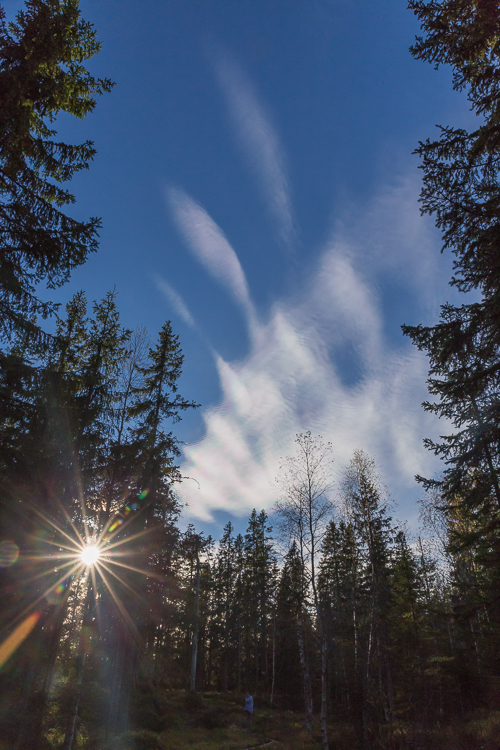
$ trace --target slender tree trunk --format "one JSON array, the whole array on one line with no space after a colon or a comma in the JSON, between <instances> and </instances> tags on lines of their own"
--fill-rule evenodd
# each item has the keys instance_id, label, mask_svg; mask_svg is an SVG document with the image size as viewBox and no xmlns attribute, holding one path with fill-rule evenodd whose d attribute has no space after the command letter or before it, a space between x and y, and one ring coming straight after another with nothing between
<instances>
[{"instance_id":1,"label":"slender tree trunk","mask_svg":"<svg viewBox=\"0 0 500 750\"><path fill-rule=\"evenodd\" d=\"M223 680L222 682L223 692L228 693L228 604L227 606L228 595L226 591L225 619L224 620L224 652L223 675Z\"/></svg>"},{"instance_id":2,"label":"slender tree trunk","mask_svg":"<svg viewBox=\"0 0 500 750\"><path fill-rule=\"evenodd\" d=\"M255 643L254 648L255 658L254 656L255 662L255 693L259 692L258 691L259 661L259 645L257 631L257 626L255 632Z\"/></svg>"},{"instance_id":3,"label":"slender tree trunk","mask_svg":"<svg viewBox=\"0 0 500 750\"><path fill-rule=\"evenodd\" d=\"M41 653L48 655L47 660L38 674L35 670L35 679L31 684L35 689L41 672L42 676L40 692L34 695L28 695L27 710L29 714L20 730L18 741L18 747L22 747L26 740L26 731L30 731L30 750L38 750L42 742L42 729L49 692L51 686L60 640L66 609L68 590L63 601L59 604L56 610L51 613L45 623L46 632L39 632Z\"/></svg>"},{"instance_id":4,"label":"slender tree trunk","mask_svg":"<svg viewBox=\"0 0 500 750\"><path fill-rule=\"evenodd\" d=\"M313 729L312 716L312 695L310 675L304 646L303 627L301 612L301 608L298 609L297 616L297 621L296 625L299 650L300 661L303 679L305 714L305 718L306 728L308 732L312 733Z\"/></svg>"},{"instance_id":5,"label":"slender tree trunk","mask_svg":"<svg viewBox=\"0 0 500 750\"><path fill-rule=\"evenodd\" d=\"M320 720L320 724L322 747L323 750L328 750L328 746L327 725L326 721L327 717L327 641L326 634L323 627L321 627L321 699Z\"/></svg>"},{"instance_id":6,"label":"slender tree trunk","mask_svg":"<svg viewBox=\"0 0 500 750\"><path fill-rule=\"evenodd\" d=\"M228 656L227 643L224 651L224 655L223 678L223 692L227 693L228 691Z\"/></svg>"},{"instance_id":7,"label":"slender tree trunk","mask_svg":"<svg viewBox=\"0 0 500 750\"><path fill-rule=\"evenodd\" d=\"M329 750L327 731L327 660L327 638L326 631L323 620L323 614L320 607L315 585L313 586L316 604L317 623L320 637L321 651L321 695L320 718L320 728L321 734L322 750Z\"/></svg>"},{"instance_id":8,"label":"slender tree trunk","mask_svg":"<svg viewBox=\"0 0 500 750\"><path fill-rule=\"evenodd\" d=\"M329 750L328 743L326 719L327 713L327 648L326 635L323 623L323 619L316 584L315 561L316 533L313 524L314 513L313 502L313 498L311 486L311 476L309 473L308 502L308 513L310 541L311 545L310 550L311 582L313 591L317 622L320 636L321 646L321 693L320 726L321 732L322 750Z\"/></svg>"},{"instance_id":9,"label":"slender tree trunk","mask_svg":"<svg viewBox=\"0 0 500 750\"><path fill-rule=\"evenodd\" d=\"M193 634L192 647L191 673L190 676L190 691L195 691L196 687L196 672L197 660L198 642L199 620L199 603L200 581L200 564L198 554L197 557L196 580L195 609L195 614Z\"/></svg>"},{"instance_id":10,"label":"slender tree trunk","mask_svg":"<svg viewBox=\"0 0 500 750\"><path fill-rule=\"evenodd\" d=\"M223 678L223 692L227 693L228 691L228 657L227 646L226 646L224 654Z\"/></svg>"},{"instance_id":11,"label":"slender tree trunk","mask_svg":"<svg viewBox=\"0 0 500 750\"><path fill-rule=\"evenodd\" d=\"M113 644L114 648L114 661L112 669L109 709L106 728L106 737L108 740L116 734L116 715L119 708L120 698L122 691L123 671L124 667L123 662L123 650L119 641Z\"/></svg>"},{"instance_id":12,"label":"slender tree trunk","mask_svg":"<svg viewBox=\"0 0 500 750\"><path fill-rule=\"evenodd\" d=\"M14 750L22 750L22 748L25 744L25 737L27 725L26 719L30 700L36 675L36 667L32 664L27 671L24 683L24 687L22 701L19 710L19 716L20 718L18 735Z\"/></svg>"},{"instance_id":13,"label":"slender tree trunk","mask_svg":"<svg viewBox=\"0 0 500 750\"><path fill-rule=\"evenodd\" d=\"M213 664L213 646L212 639L210 639L208 650L207 666L206 671L207 672L205 682L206 690L210 691L211 689L212 672Z\"/></svg>"},{"instance_id":14,"label":"slender tree trunk","mask_svg":"<svg viewBox=\"0 0 500 750\"><path fill-rule=\"evenodd\" d=\"M274 696L275 678L275 667L276 645L276 613L274 613L273 620L273 634L272 657L272 679L270 701L270 705L272 708Z\"/></svg>"},{"instance_id":15,"label":"slender tree trunk","mask_svg":"<svg viewBox=\"0 0 500 750\"><path fill-rule=\"evenodd\" d=\"M72 709L69 717L62 748L62 750L71 750L74 738L78 713L81 697L83 679L88 648L88 630L91 620L91 600L92 588L89 580L88 582L85 602L84 607L84 615L80 635L78 649L76 675L75 694Z\"/></svg>"},{"instance_id":16,"label":"slender tree trunk","mask_svg":"<svg viewBox=\"0 0 500 750\"><path fill-rule=\"evenodd\" d=\"M361 750L365 750L366 742L365 717L365 706L363 680L363 674L360 668L359 649L359 642L357 614L355 599L355 590L353 585L353 599L352 603L353 623L354 657L354 687L355 693L354 700L355 704L354 709L354 718L358 736L358 740Z\"/></svg>"},{"instance_id":17,"label":"slender tree trunk","mask_svg":"<svg viewBox=\"0 0 500 750\"><path fill-rule=\"evenodd\" d=\"M72 713L69 719L62 748L62 750L71 750L73 743L78 715L79 706L81 698L81 690L87 653L85 648L80 657L77 671L76 688L76 693Z\"/></svg>"},{"instance_id":18,"label":"slender tree trunk","mask_svg":"<svg viewBox=\"0 0 500 750\"><path fill-rule=\"evenodd\" d=\"M367 686L369 679L369 672L371 660L372 645L373 631L373 620L371 620L368 641L367 649L366 664L366 670L365 679Z\"/></svg>"},{"instance_id":19,"label":"slender tree trunk","mask_svg":"<svg viewBox=\"0 0 500 750\"><path fill-rule=\"evenodd\" d=\"M241 654L242 647L241 628L241 614L238 610L238 644L237 667L237 680L238 692L241 692L241 661L242 663Z\"/></svg>"}]
</instances>

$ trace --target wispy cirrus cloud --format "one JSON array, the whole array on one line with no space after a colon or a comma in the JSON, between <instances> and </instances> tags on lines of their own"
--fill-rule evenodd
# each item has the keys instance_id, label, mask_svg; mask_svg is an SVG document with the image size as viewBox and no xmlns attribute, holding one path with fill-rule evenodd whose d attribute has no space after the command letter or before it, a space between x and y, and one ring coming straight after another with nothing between
<instances>
[{"instance_id":1,"label":"wispy cirrus cloud","mask_svg":"<svg viewBox=\"0 0 500 750\"><path fill-rule=\"evenodd\" d=\"M192 328L197 328L196 323L187 306L178 292L166 281L161 276L155 276L155 283L158 289L162 292L176 312L184 321L189 326Z\"/></svg>"},{"instance_id":2,"label":"wispy cirrus cloud","mask_svg":"<svg viewBox=\"0 0 500 750\"><path fill-rule=\"evenodd\" d=\"M204 410L205 436L199 443L186 446L182 473L197 480L199 489L189 482L180 486L180 497L189 504L188 514L209 521L214 510L221 509L237 515L247 513L254 507L271 508L277 498L273 485L281 456L293 453L295 433L310 430L333 443L337 470L349 461L355 449L360 448L375 456L406 517L415 516L415 472L430 476L437 468L436 459L423 448L422 437L437 433L437 421L419 407L426 396L426 358L403 338L395 346L386 332L391 322L384 307L381 286L387 277L405 293L415 294L420 300L420 312L428 316L446 285L449 270L438 268L435 240L429 225L418 217L416 181L406 180L390 190L381 190L363 216L358 216L353 229L337 229L327 244L315 269L295 296L275 303L266 320L253 321L249 354L244 360L231 363L216 355L216 364L223 396L220 405ZM422 263L431 275L416 273ZM385 212L392 220L383 223L379 216ZM374 249L383 245L386 251L378 256Z\"/></svg>"},{"instance_id":3,"label":"wispy cirrus cloud","mask_svg":"<svg viewBox=\"0 0 500 750\"><path fill-rule=\"evenodd\" d=\"M294 236L294 226L289 185L286 174L285 159L277 133L271 122L271 118L258 98L249 80L234 60L219 56L215 65L218 81L225 96L228 108L238 139L242 146L250 168L254 173L260 185L266 203L277 224L280 237L289 246Z\"/></svg>"},{"instance_id":4,"label":"wispy cirrus cloud","mask_svg":"<svg viewBox=\"0 0 500 750\"><path fill-rule=\"evenodd\" d=\"M183 191L175 188L169 188L166 192L167 200L175 222L190 249L211 275L228 290L233 298L243 309L249 320L253 320L254 310L245 276L237 255L220 228L203 208Z\"/></svg>"}]
</instances>

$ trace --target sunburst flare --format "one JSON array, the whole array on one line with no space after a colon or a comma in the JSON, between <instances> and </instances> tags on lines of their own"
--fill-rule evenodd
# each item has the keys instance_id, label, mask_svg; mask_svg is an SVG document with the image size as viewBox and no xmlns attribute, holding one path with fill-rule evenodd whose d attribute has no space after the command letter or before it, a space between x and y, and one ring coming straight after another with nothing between
<instances>
[{"instance_id":1,"label":"sunburst flare","mask_svg":"<svg viewBox=\"0 0 500 750\"><path fill-rule=\"evenodd\" d=\"M90 545L85 547L80 554L80 557L83 563L87 567L91 567L98 562L101 556L101 551L98 546L94 545Z\"/></svg>"},{"instance_id":2,"label":"sunburst flare","mask_svg":"<svg viewBox=\"0 0 500 750\"><path fill-rule=\"evenodd\" d=\"M150 531L146 529L128 535L124 538L115 540L116 534L123 534L133 517L137 517L138 504L132 503L124 506L110 518L98 535L91 526L82 508L83 527L80 531L63 508L63 513L71 529L64 529L56 520L49 517L36 508L32 508L48 527L56 532L56 538L42 540L59 551L46 554L26 555L23 559L48 563L48 568L30 577L30 582L59 573L58 579L36 597L36 600L15 618L11 625L13 629L10 634L0 645L0 668L17 649L35 626L42 615L44 608L43 602L54 604L61 602L77 579L92 581L92 588L96 593L99 579L103 582L120 614L134 634L136 629L116 589L108 578L107 573L111 575L116 584L141 599L139 592L133 589L121 576L118 571L113 571L109 566L114 566L147 576L159 577L151 571L121 562L112 558L134 556L132 549L124 549L122 545L136 541ZM143 490L139 496L139 500L143 500L148 492ZM83 590L88 590L88 583Z\"/></svg>"}]
</instances>

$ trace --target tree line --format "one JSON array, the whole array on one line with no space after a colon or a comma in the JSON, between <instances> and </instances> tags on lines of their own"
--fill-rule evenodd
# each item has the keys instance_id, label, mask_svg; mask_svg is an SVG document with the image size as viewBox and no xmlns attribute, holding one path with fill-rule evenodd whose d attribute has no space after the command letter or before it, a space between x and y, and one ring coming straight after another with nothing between
<instances>
[{"instance_id":1,"label":"tree line","mask_svg":"<svg viewBox=\"0 0 500 750\"><path fill-rule=\"evenodd\" d=\"M433 533L433 546L419 538L411 542L405 527L391 519L389 499L372 459L359 450L342 472L336 490L336 508L322 495L325 464L326 451L320 440L308 434L297 436L298 453L293 457L294 477L280 476L281 499L271 520L265 511L252 511L244 534L236 534L228 522L218 543L189 526L183 533L177 525L178 507L162 504L148 517L138 517L118 536L126 553L118 560L134 564L129 576L110 577L78 572L60 594L49 588L37 628L5 667L2 676L2 727L13 746L43 747L48 730L58 727L65 747L78 746L84 729L90 748L126 729L130 717L153 728L162 721L153 697L156 689L254 693L255 703L298 711L312 732L314 714L325 712L324 743L329 722L344 722L356 728L360 748L370 747L382 737L385 747L401 724L427 727L494 703L497 686L496 656L500 631L486 604L479 608L474 602L484 588L483 572L468 553L451 553L450 539L464 520L458 510L453 520L428 496L421 509L428 533ZM19 607L19 590L24 585L26 598L33 598L34 586L23 581L34 565L28 561L9 569L13 591L11 607ZM36 527L45 531L42 539L34 528L22 530L42 554L49 542L60 545L61 531L38 520ZM136 685L150 685L148 704L137 702ZM302 455L309 462L310 472L295 471ZM322 491L308 504L308 487ZM52 573L57 552L47 567ZM71 523L61 527L71 534Z\"/></svg>"}]
</instances>

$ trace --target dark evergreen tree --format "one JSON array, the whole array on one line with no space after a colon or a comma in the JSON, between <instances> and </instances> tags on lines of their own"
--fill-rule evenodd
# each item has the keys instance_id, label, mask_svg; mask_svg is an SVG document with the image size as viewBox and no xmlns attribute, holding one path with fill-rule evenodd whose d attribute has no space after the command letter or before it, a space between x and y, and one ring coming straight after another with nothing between
<instances>
[{"instance_id":1,"label":"dark evergreen tree","mask_svg":"<svg viewBox=\"0 0 500 750\"><path fill-rule=\"evenodd\" d=\"M112 513L121 507L129 493L131 478L136 475L138 458L140 447L132 436L134 424L131 416L132 412L134 393L143 386L144 377L140 371L147 365L147 354L149 347L149 339L144 329L139 328L133 332L119 369L117 386L113 406L111 410L110 437L108 443L108 459L106 463L106 474L104 490L105 499L100 525L106 523Z\"/></svg>"},{"instance_id":2,"label":"dark evergreen tree","mask_svg":"<svg viewBox=\"0 0 500 750\"><path fill-rule=\"evenodd\" d=\"M500 129L498 118L500 95L500 5L497 0L428 2L409 2L421 24L422 36L417 38L411 52L418 59L452 67L454 89L466 92L471 109L478 117L478 126L468 130L451 126L441 127L439 137L420 143L417 153L421 156L424 179L421 195L422 212L434 215L443 237L443 249L454 252L454 273L450 283L461 293L473 292L475 298L460 305L443 304L440 321L434 326L406 326L402 329L430 359L429 390L437 401L424 403L424 408L450 420L455 430L438 441L426 441L427 446L445 461L445 470L439 479L420 479L428 489L434 489L440 512L445 518L447 554L453 570L451 605L455 623L449 634L455 650L462 643L461 651L453 656L460 666L453 683L461 685L460 700L471 705L486 698L488 680L499 676L500 664L493 654L498 653L499 633L492 625L500 616L500 480L500 331L498 310L500 302L500 268L498 248L500 233L500 182L499 177Z\"/></svg>"},{"instance_id":3,"label":"dark evergreen tree","mask_svg":"<svg viewBox=\"0 0 500 750\"><path fill-rule=\"evenodd\" d=\"M262 510L258 515L254 508L250 516L243 544L243 567L241 584L243 597L242 606L245 688L256 692L260 689L270 687L269 635L270 636L276 572L275 559L270 533L272 529L268 524L267 514Z\"/></svg>"},{"instance_id":4,"label":"dark evergreen tree","mask_svg":"<svg viewBox=\"0 0 500 750\"><path fill-rule=\"evenodd\" d=\"M498 249L500 204L499 161L500 143L498 117L500 86L500 4L494 0L454 0L425 2L412 0L409 4L421 22L423 33L411 50L415 57L438 65L452 65L454 89L466 91L472 110L479 118L478 128L469 131L451 126L441 127L439 139L422 142L416 152L421 156L424 181L421 197L422 212L435 215L437 227L443 232L443 250L450 249L455 254L454 273L450 283L461 292L474 292L474 301L458 305L443 305L440 322L433 326L404 326L403 330L430 359L429 391L438 401L425 403L424 408L448 419L456 429L438 442L426 441L427 446L445 460L446 467L440 480L422 480L427 487L438 486L444 504L452 508L457 497L477 516L472 536L481 547L482 563L496 570L500 556L498 534L500 519L500 486L498 473L500 462L500 331L498 313L500 298L500 267ZM492 603L498 600L500 582L496 574L488 597ZM455 542L469 546L471 538L457 534Z\"/></svg>"},{"instance_id":5,"label":"dark evergreen tree","mask_svg":"<svg viewBox=\"0 0 500 750\"><path fill-rule=\"evenodd\" d=\"M459 496L445 502L436 491L428 494L424 502L426 524L445 544L445 558L439 561L444 569L441 573L441 585L433 586L431 610L433 617L432 628L435 640L439 639L439 649L434 648L442 655L439 672L436 676L434 690L439 690L439 700L440 710L450 714L460 711L463 705L477 707L494 701L493 695L500 667L498 656L500 633L496 620L492 615L496 610L496 603L491 601L491 596L497 585L498 568L491 566L491 551L488 547L481 529L484 521L475 510L468 507Z\"/></svg>"},{"instance_id":6,"label":"dark evergreen tree","mask_svg":"<svg viewBox=\"0 0 500 750\"><path fill-rule=\"evenodd\" d=\"M178 648L180 685L195 693L205 681L205 658L208 652L207 645L207 623L209 615L209 603L212 587L210 557L213 544L212 538L196 531L193 525L189 524L180 541L179 577L182 597L179 603L179 623L181 627Z\"/></svg>"},{"instance_id":7,"label":"dark evergreen tree","mask_svg":"<svg viewBox=\"0 0 500 750\"><path fill-rule=\"evenodd\" d=\"M332 697L339 710L356 724L361 737L365 734L363 707L363 674L360 657L360 619L362 611L360 604L361 590L360 586L361 572L358 543L353 525L342 520L338 523L332 520L329 524L322 545L318 584L329 644L330 686Z\"/></svg>"},{"instance_id":8,"label":"dark evergreen tree","mask_svg":"<svg viewBox=\"0 0 500 750\"><path fill-rule=\"evenodd\" d=\"M76 453L74 457L74 464L79 467L82 485L79 489L84 495L87 508L98 514L102 509L102 495L109 455L108 446L113 430L113 412L117 399L118 380L121 366L127 354L127 346L131 336L131 331L122 327L119 321L119 313L116 306L116 292L109 292L101 301L94 303L92 316L88 325L88 332L85 347L85 362L80 375L80 391L73 398L69 408L74 410L75 405L80 416L79 422L76 426Z\"/></svg>"},{"instance_id":9,"label":"dark evergreen tree","mask_svg":"<svg viewBox=\"0 0 500 750\"><path fill-rule=\"evenodd\" d=\"M421 560L414 555L408 543L405 531L400 529L395 535L391 565L391 601L388 619L388 628L390 636L388 659L391 665L392 678L394 685L394 697L398 714L412 721L417 720L432 681L427 679L426 670L431 666L429 659L433 654L433 650L427 614L428 601L426 597L424 573Z\"/></svg>"},{"instance_id":10,"label":"dark evergreen tree","mask_svg":"<svg viewBox=\"0 0 500 750\"><path fill-rule=\"evenodd\" d=\"M362 451L355 451L353 458L342 474L340 487L346 515L355 531L361 569L359 578L360 596L360 623L358 644L363 676L362 695L363 699L361 727L365 728L368 722L392 722L394 715L394 700L392 672L389 656L390 638L388 620L391 604L390 569L390 552L393 535L391 520L387 513L388 502L373 460ZM365 745L367 740L365 735L360 738ZM367 715L370 707L373 716Z\"/></svg>"},{"instance_id":11,"label":"dark evergreen tree","mask_svg":"<svg viewBox=\"0 0 500 750\"><path fill-rule=\"evenodd\" d=\"M178 381L182 372L183 356L178 336L173 333L170 321L167 321L161 329L157 345L149 350L149 361L145 367L138 368L143 377L142 384L134 389L135 400L131 412L136 424L132 435L140 447L140 463L143 470L136 480L139 491L148 490L147 504L152 508L161 506L162 502L168 502L170 484L180 478L174 461L180 456L179 440L172 433L165 430L166 419L174 424L181 420L180 412L197 406L196 402L184 399L178 392Z\"/></svg>"},{"instance_id":12,"label":"dark evergreen tree","mask_svg":"<svg viewBox=\"0 0 500 750\"><path fill-rule=\"evenodd\" d=\"M163 597L172 593L172 587L160 585L157 577L162 575L160 563L165 554L166 540L175 541L174 525L178 509L172 484L180 478L175 462L180 454L178 441L171 431L166 432L166 421L170 419L174 424L181 419L180 412L197 405L182 398L178 391L178 381L182 372L183 357L178 336L173 334L170 322L166 322L160 332L157 346L150 348L146 365L136 368L142 379L133 389L133 402L128 414L133 421L129 436L135 456L128 482L128 501L138 507L142 512L133 528L137 536L135 544L129 549L134 561L122 575L124 582L122 596L127 605L128 617L134 628L127 628L119 621L113 651L113 660L117 667L113 690L111 717L115 720L108 733L115 734L127 728L127 710L119 711L118 706L129 706L132 686L139 670L141 638L145 637L154 642L156 629L164 627L157 617L163 610ZM145 588L149 595L140 599L132 593Z\"/></svg>"},{"instance_id":13,"label":"dark evergreen tree","mask_svg":"<svg viewBox=\"0 0 500 750\"><path fill-rule=\"evenodd\" d=\"M276 646L276 687L282 702L296 710L306 709L306 721L312 721L312 698L309 651L311 647L311 632L310 621L304 607L304 575L299 550L294 540L285 557L277 587L276 618L277 641Z\"/></svg>"},{"instance_id":14,"label":"dark evergreen tree","mask_svg":"<svg viewBox=\"0 0 500 750\"><path fill-rule=\"evenodd\" d=\"M235 591L238 569L235 553L235 542L232 525L229 521L224 528L223 535L219 543L214 565L213 576L214 582L212 620L211 625L210 644L217 662L219 671L217 687L227 693L230 684L235 686L231 678L237 654L237 646L234 642L236 626L234 615L236 605L235 596Z\"/></svg>"},{"instance_id":15,"label":"dark evergreen tree","mask_svg":"<svg viewBox=\"0 0 500 750\"><path fill-rule=\"evenodd\" d=\"M71 179L75 173L88 167L95 154L92 142L88 141L78 146L56 141L52 125L59 114L63 112L82 118L93 110L96 96L112 88L111 80L92 77L82 63L100 50L93 26L81 18L78 0L27 0L24 10L19 11L15 22L6 24L4 10L0 9L0 239L1 250L0 271L0 339L4 341L26 334L46 345L51 339L36 325L35 317L45 318L56 310L56 306L37 297L37 285L44 281L52 289L66 282L72 269L82 264L89 252L97 250L99 219L93 218L86 222L73 219L64 210L76 200L61 184Z\"/></svg>"},{"instance_id":16,"label":"dark evergreen tree","mask_svg":"<svg viewBox=\"0 0 500 750\"><path fill-rule=\"evenodd\" d=\"M244 584L244 542L242 534L238 534L235 539L234 544L234 557L236 572L236 578L234 592L233 625L234 638L236 649L236 686L239 693L242 689L243 646Z\"/></svg>"}]
</instances>

